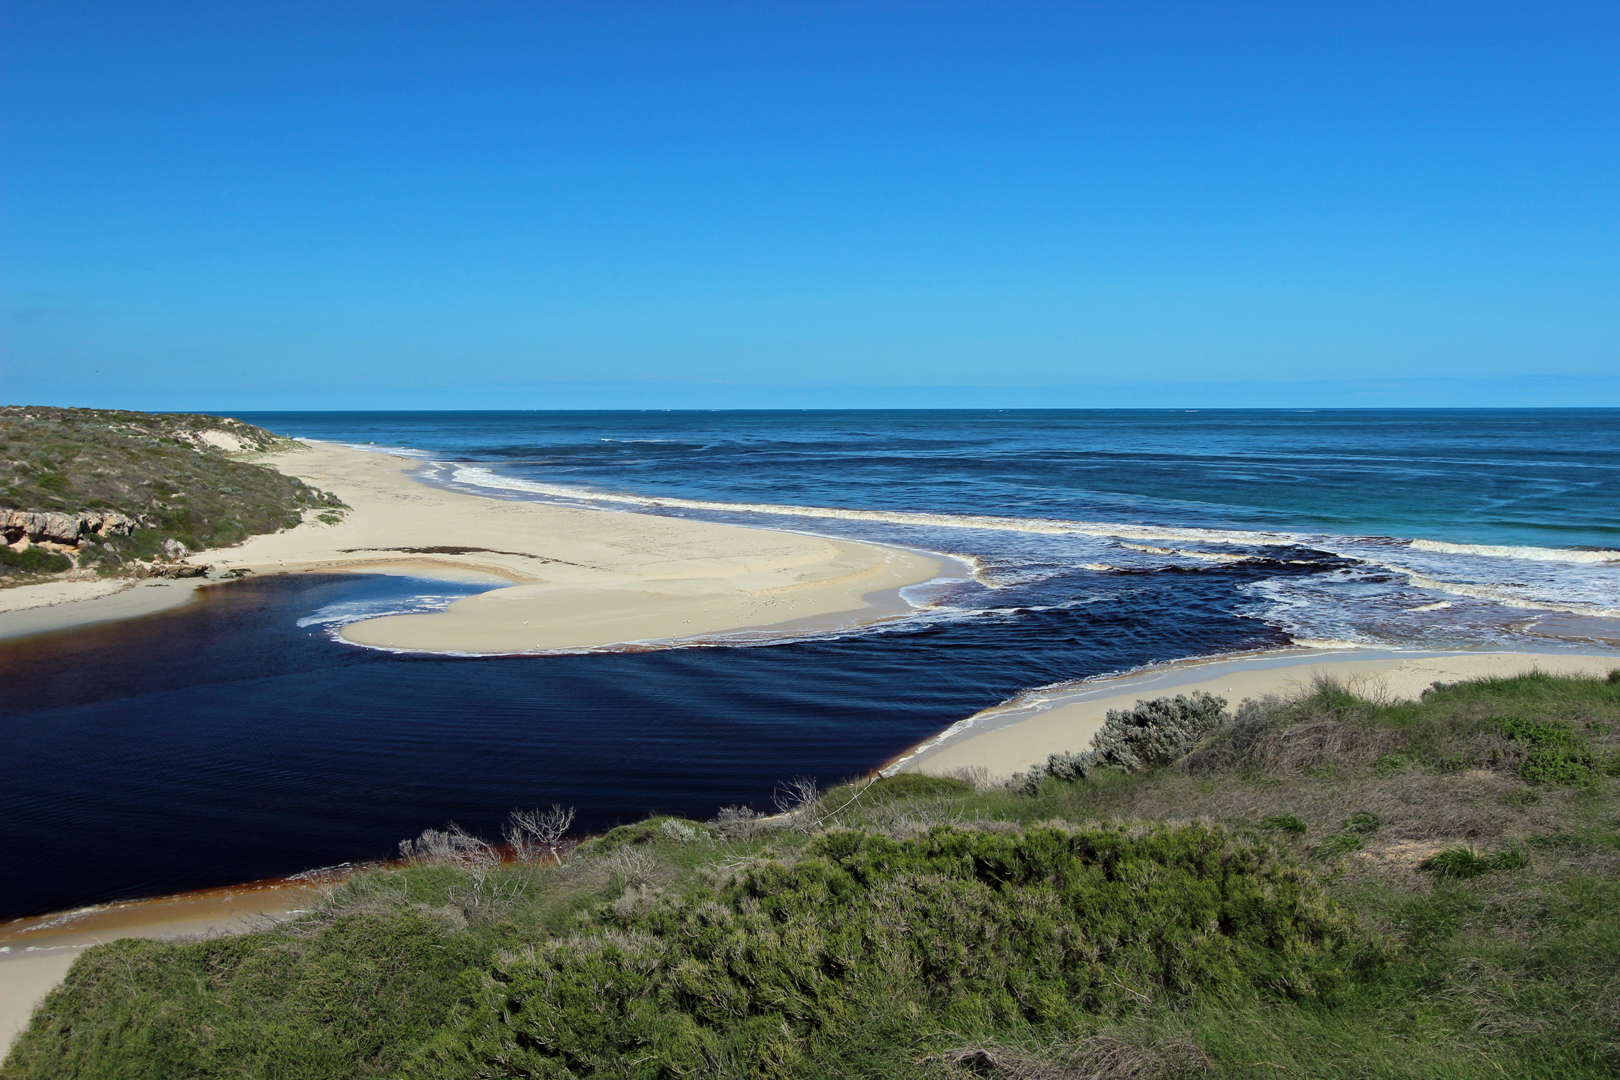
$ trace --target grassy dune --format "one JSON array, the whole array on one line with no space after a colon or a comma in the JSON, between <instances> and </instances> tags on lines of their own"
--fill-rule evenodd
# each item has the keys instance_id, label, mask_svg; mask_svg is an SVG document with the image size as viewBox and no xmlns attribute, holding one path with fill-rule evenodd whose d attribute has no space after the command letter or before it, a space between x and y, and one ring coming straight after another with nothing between
<instances>
[{"instance_id":1,"label":"grassy dune","mask_svg":"<svg viewBox=\"0 0 1620 1080\"><path fill-rule=\"evenodd\" d=\"M770 822L733 810L708 823L656 818L588 840L555 862L534 842L515 863L459 831L424 834L407 865L358 874L309 917L255 934L188 943L121 941L85 952L0 1068L3 1077L1087 1077L1561 1077L1620 1074L1620 672L1607 681L1535 676L1438 687L1415 704L1377 704L1325 683L1297 699L1248 702L1219 722L1192 724L1181 746L1141 717L1175 715L1171 703L1117 717L1106 744L1137 765L1067 761L1006 787L911 775L789 799L789 813Z\"/></svg>"}]
</instances>

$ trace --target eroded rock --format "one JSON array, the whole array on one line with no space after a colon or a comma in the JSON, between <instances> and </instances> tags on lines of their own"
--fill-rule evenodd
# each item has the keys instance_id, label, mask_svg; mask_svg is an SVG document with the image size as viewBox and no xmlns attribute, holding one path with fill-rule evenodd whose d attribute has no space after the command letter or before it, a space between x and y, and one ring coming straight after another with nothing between
<instances>
[{"instance_id":1,"label":"eroded rock","mask_svg":"<svg viewBox=\"0 0 1620 1080\"><path fill-rule=\"evenodd\" d=\"M37 511L0 510L0 528L7 544L14 544L25 538L32 542L61 544L77 546L86 538L92 536L104 537L118 535L128 535L141 524L138 519L111 511L90 511L73 514Z\"/></svg>"}]
</instances>

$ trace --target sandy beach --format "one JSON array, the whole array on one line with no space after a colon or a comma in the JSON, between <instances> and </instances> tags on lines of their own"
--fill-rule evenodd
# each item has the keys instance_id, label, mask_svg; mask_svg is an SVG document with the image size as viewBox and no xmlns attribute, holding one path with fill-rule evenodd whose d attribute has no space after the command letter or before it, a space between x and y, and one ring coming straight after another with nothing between
<instances>
[{"instance_id":1,"label":"sandy beach","mask_svg":"<svg viewBox=\"0 0 1620 1080\"><path fill-rule=\"evenodd\" d=\"M923 553L791 533L640 514L569 508L448 491L408 477L421 461L327 443L306 443L304 450L264 456L262 462L335 493L353 509L335 526L311 517L296 529L252 538L240 546L195 554L189 561L211 565L211 574L329 571L384 572L487 582L505 587L456 601L444 612L384 617L350 625L342 633L353 643L387 648L476 654L576 650L630 644L653 645L751 632L782 632L879 621L908 611L897 590L938 576L943 563ZM143 613L184 602L200 581L116 585L88 580L40 586L0 607L0 638L65 628Z\"/></svg>"},{"instance_id":2,"label":"sandy beach","mask_svg":"<svg viewBox=\"0 0 1620 1080\"><path fill-rule=\"evenodd\" d=\"M1034 692L969 717L889 763L884 772L915 771L947 776L961 769L983 768L992 778L1009 776L1045 761L1050 754L1088 749L1110 710L1132 708L1139 700L1204 691L1225 698L1233 708L1246 698L1289 694L1309 686L1318 677L1336 678L1359 693L1382 700L1413 700L1433 683L1518 674L1534 670L1601 677L1620 666L1620 656L1565 653L1476 652L1432 653L1302 650L1171 664L1054 690Z\"/></svg>"}]
</instances>

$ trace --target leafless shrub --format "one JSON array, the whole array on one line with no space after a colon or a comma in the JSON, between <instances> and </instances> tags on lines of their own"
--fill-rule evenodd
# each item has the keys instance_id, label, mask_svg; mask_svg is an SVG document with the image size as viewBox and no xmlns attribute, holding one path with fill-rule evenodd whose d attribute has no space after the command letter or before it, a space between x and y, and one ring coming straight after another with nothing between
<instances>
[{"instance_id":1,"label":"leafless shrub","mask_svg":"<svg viewBox=\"0 0 1620 1080\"><path fill-rule=\"evenodd\" d=\"M421 865L436 865L449 866L468 871L488 871L500 866L501 855L491 844L468 833L452 821L445 830L426 829L414 840L402 840L399 846L401 857L409 862Z\"/></svg>"},{"instance_id":2,"label":"leafless shrub","mask_svg":"<svg viewBox=\"0 0 1620 1080\"><path fill-rule=\"evenodd\" d=\"M949 777L961 780L971 785L977 790L983 790L991 786L990 774L986 766L963 766L956 769L947 774Z\"/></svg>"},{"instance_id":3,"label":"leafless shrub","mask_svg":"<svg viewBox=\"0 0 1620 1080\"><path fill-rule=\"evenodd\" d=\"M394 871L383 870L375 872L361 872L336 885L323 889L321 895L310 907L310 914L317 919L329 919L353 912L368 912L377 913L391 911L403 906L408 902L408 890L403 879Z\"/></svg>"},{"instance_id":4,"label":"leafless shrub","mask_svg":"<svg viewBox=\"0 0 1620 1080\"><path fill-rule=\"evenodd\" d=\"M424 903L418 903L411 906L416 910L426 916L440 920L452 931L465 930L469 924L465 911L452 904L434 906Z\"/></svg>"},{"instance_id":5,"label":"leafless shrub","mask_svg":"<svg viewBox=\"0 0 1620 1080\"><path fill-rule=\"evenodd\" d=\"M966 819L956 801L949 797L921 798L876 805L863 809L861 817L866 827L880 831L895 839L904 839L923 834L938 825L970 826L974 823Z\"/></svg>"},{"instance_id":6,"label":"leafless shrub","mask_svg":"<svg viewBox=\"0 0 1620 1080\"><path fill-rule=\"evenodd\" d=\"M639 913L654 905L663 892L645 884L626 887L624 893L610 905L615 914L622 920L627 922Z\"/></svg>"},{"instance_id":7,"label":"leafless shrub","mask_svg":"<svg viewBox=\"0 0 1620 1080\"><path fill-rule=\"evenodd\" d=\"M750 808L742 806L729 806L721 809L713 824L716 830L726 840L747 840L757 836L763 827L758 814Z\"/></svg>"},{"instance_id":8,"label":"leafless shrub","mask_svg":"<svg viewBox=\"0 0 1620 1080\"><path fill-rule=\"evenodd\" d=\"M812 831L820 825L825 815L819 812L820 793L817 781L813 777L800 776L779 784L773 795L773 800L783 821L788 827L802 831Z\"/></svg>"},{"instance_id":9,"label":"leafless shrub","mask_svg":"<svg viewBox=\"0 0 1620 1080\"><path fill-rule=\"evenodd\" d=\"M549 810L513 810L503 834L516 858L525 861L533 861L542 857L557 861L559 857L559 846L576 816L573 808L564 809L554 803Z\"/></svg>"},{"instance_id":10,"label":"leafless shrub","mask_svg":"<svg viewBox=\"0 0 1620 1080\"><path fill-rule=\"evenodd\" d=\"M603 857L602 864L609 876L609 880L626 889L638 888L652 884L658 865L656 857L644 848L626 845L616 848Z\"/></svg>"},{"instance_id":11,"label":"leafless shrub","mask_svg":"<svg viewBox=\"0 0 1620 1080\"><path fill-rule=\"evenodd\" d=\"M662 836L677 843L690 843L713 840L713 836L705 829L674 818L670 818L660 822L659 831Z\"/></svg>"},{"instance_id":12,"label":"leafless shrub","mask_svg":"<svg viewBox=\"0 0 1620 1080\"><path fill-rule=\"evenodd\" d=\"M401 841L400 852L406 861L419 866L441 866L455 869L463 875L462 880L446 891L446 895L469 919L494 917L524 892L527 882L516 875L499 876L495 874L502 864L501 854L493 845L467 832L452 821L445 830L426 829L416 839Z\"/></svg>"}]
</instances>

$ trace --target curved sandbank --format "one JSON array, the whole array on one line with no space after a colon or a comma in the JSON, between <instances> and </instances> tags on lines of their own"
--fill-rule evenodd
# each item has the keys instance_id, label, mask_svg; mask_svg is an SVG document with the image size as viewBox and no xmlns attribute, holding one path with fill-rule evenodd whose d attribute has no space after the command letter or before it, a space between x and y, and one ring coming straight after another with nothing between
<instances>
[{"instance_id":1,"label":"curved sandbank","mask_svg":"<svg viewBox=\"0 0 1620 1080\"><path fill-rule=\"evenodd\" d=\"M667 644L764 629L790 633L796 626L857 625L901 614L905 605L874 603L875 595L931 580L941 572L941 561L921 553L777 531L630 513L580 509L459 493L417 482L404 473L422 463L411 458L310 441L304 451L267 455L259 460L337 494L353 509L335 526L311 518L295 530L252 538L237 547L198 554L219 573L242 568L258 573L333 570L406 573L507 582L509 586L456 601L443 612L390 616L349 624L341 635L355 644L402 650L476 654L576 650L628 644Z\"/></svg>"},{"instance_id":2,"label":"curved sandbank","mask_svg":"<svg viewBox=\"0 0 1620 1080\"><path fill-rule=\"evenodd\" d=\"M1111 709L1130 710L1140 700L1204 691L1226 698L1234 708L1244 699L1289 694L1308 687L1318 677L1330 677L1375 700L1414 700L1433 683L1519 675L1530 671L1602 677L1620 666L1620 654L1477 652L1435 653L1308 649L1184 661L1143 669L1123 675L1031 692L967 718L895 759L882 772L914 771L946 776L963 769L983 768L991 778L1003 778L1045 762L1050 754L1088 750Z\"/></svg>"}]
</instances>

